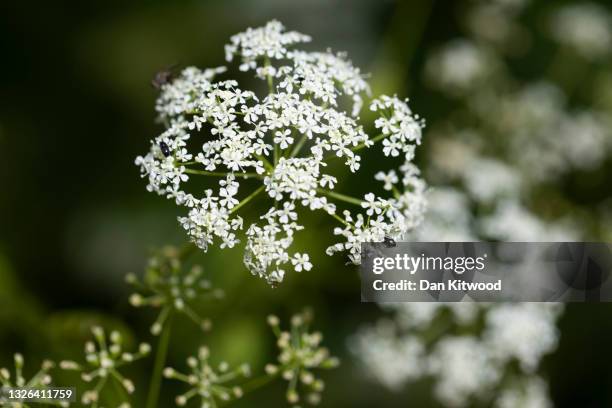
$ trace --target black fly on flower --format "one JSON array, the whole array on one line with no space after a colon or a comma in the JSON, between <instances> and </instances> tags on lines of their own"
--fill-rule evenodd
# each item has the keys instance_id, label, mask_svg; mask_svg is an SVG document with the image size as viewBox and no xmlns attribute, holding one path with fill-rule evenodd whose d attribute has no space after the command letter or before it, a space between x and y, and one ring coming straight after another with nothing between
<instances>
[{"instance_id":1,"label":"black fly on flower","mask_svg":"<svg viewBox=\"0 0 612 408\"><path fill-rule=\"evenodd\" d=\"M163 86L171 82L175 77L175 70L178 66L178 64L174 64L157 72L154 77L151 81L151 85L156 89L160 90Z\"/></svg>"}]
</instances>

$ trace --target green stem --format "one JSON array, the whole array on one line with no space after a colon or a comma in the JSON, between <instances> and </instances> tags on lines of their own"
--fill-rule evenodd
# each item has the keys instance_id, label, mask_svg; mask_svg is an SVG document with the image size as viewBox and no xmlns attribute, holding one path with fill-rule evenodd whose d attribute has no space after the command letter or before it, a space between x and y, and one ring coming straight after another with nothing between
<instances>
[{"instance_id":1,"label":"green stem","mask_svg":"<svg viewBox=\"0 0 612 408\"><path fill-rule=\"evenodd\" d=\"M266 375L259 377L253 379L242 386L241 385L241 389L244 394L251 392L260 388L268 384L276 378L279 374L274 374L272 375Z\"/></svg>"},{"instance_id":2,"label":"green stem","mask_svg":"<svg viewBox=\"0 0 612 408\"><path fill-rule=\"evenodd\" d=\"M274 144L274 165L278 164L279 159L280 155L279 151L278 146L277 144Z\"/></svg>"},{"instance_id":3,"label":"green stem","mask_svg":"<svg viewBox=\"0 0 612 408\"><path fill-rule=\"evenodd\" d=\"M235 212L239 210L239 209L250 201L264 190L265 186L266 185L262 185L256 190L240 202L234 207L230 210L230 214Z\"/></svg>"},{"instance_id":4,"label":"green stem","mask_svg":"<svg viewBox=\"0 0 612 408\"><path fill-rule=\"evenodd\" d=\"M266 75L268 86L269 95L274 94L274 85L273 78L271 75L268 74ZM278 147L275 143L274 148L274 155L273 160L275 166L278 163L279 155ZM266 55L265 60L265 67L268 68L271 66L271 62L269 58Z\"/></svg>"},{"instance_id":5,"label":"green stem","mask_svg":"<svg viewBox=\"0 0 612 408\"><path fill-rule=\"evenodd\" d=\"M167 354L171 330L172 316L169 316L163 329L160 337L156 354L153 373L151 379L146 408L157 408L158 404L157 404L159 396L162 376Z\"/></svg>"},{"instance_id":6,"label":"green stem","mask_svg":"<svg viewBox=\"0 0 612 408\"><path fill-rule=\"evenodd\" d=\"M333 214L329 214L333 217L338 221L344 225L348 227L352 227L348 222L343 219L338 215L334 213L331 213Z\"/></svg>"},{"instance_id":7,"label":"green stem","mask_svg":"<svg viewBox=\"0 0 612 408\"><path fill-rule=\"evenodd\" d=\"M270 95L274 93L274 88L273 79L271 75L267 74L267 81ZM265 67L270 67L271 65L270 59L267 57L265 57Z\"/></svg>"},{"instance_id":8,"label":"green stem","mask_svg":"<svg viewBox=\"0 0 612 408\"><path fill-rule=\"evenodd\" d=\"M320 193L336 199L342 201L352 204L356 205L361 206L363 200L336 192L323 189L317 189L316 191Z\"/></svg>"},{"instance_id":9,"label":"green stem","mask_svg":"<svg viewBox=\"0 0 612 408\"><path fill-rule=\"evenodd\" d=\"M252 178L263 178L263 176L259 174L255 173L237 173L213 172L191 169L186 167L185 171L186 173L193 174L208 176L225 177L230 174L234 175L235 177Z\"/></svg>"},{"instance_id":10,"label":"green stem","mask_svg":"<svg viewBox=\"0 0 612 408\"><path fill-rule=\"evenodd\" d=\"M307 135L303 135L299 141L294 147L289 157L290 158L296 157L307 140Z\"/></svg>"},{"instance_id":11,"label":"green stem","mask_svg":"<svg viewBox=\"0 0 612 408\"><path fill-rule=\"evenodd\" d=\"M194 253L195 253L198 248L195 244L189 242L185 244L184 244L182 248L180 249L177 257L182 260L186 259Z\"/></svg>"},{"instance_id":12,"label":"green stem","mask_svg":"<svg viewBox=\"0 0 612 408\"><path fill-rule=\"evenodd\" d=\"M374 78L384 77L384 81L374 85L377 90L376 94L392 94L398 89L408 89L410 84L406 82L406 77L403 72L409 71L413 63L416 51L418 51L431 16L435 0L396 1L396 6L391 19L386 25L387 29L383 35L379 55L373 60L378 61L371 71ZM406 15L411 15L413 24L406 24Z\"/></svg>"},{"instance_id":13,"label":"green stem","mask_svg":"<svg viewBox=\"0 0 612 408\"><path fill-rule=\"evenodd\" d=\"M126 391L120 381L115 375L111 381L118 395L119 399L122 403L125 402L129 403L129 397Z\"/></svg>"},{"instance_id":14,"label":"green stem","mask_svg":"<svg viewBox=\"0 0 612 408\"><path fill-rule=\"evenodd\" d=\"M399 190L394 186L392 186L392 191L394 195L395 198L398 199L400 198L401 194Z\"/></svg>"},{"instance_id":15,"label":"green stem","mask_svg":"<svg viewBox=\"0 0 612 408\"><path fill-rule=\"evenodd\" d=\"M264 156L260 155L255 155L255 157L263 162L264 166L267 170L271 172L274 168L273 166Z\"/></svg>"}]
</instances>

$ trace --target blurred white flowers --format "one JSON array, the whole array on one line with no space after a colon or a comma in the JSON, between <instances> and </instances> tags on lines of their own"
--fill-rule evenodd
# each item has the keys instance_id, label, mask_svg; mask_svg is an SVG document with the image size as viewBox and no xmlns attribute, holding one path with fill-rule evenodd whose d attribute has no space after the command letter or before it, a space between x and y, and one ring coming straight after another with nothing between
<instances>
[{"instance_id":1,"label":"blurred white flowers","mask_svg":"<svg viewBox=\"0 0 612 408\"><path fill-rule=\"evenodd\" d=\"M445 45L440 49L433 53L427 61L426 72L429 82L437 88L442 90L450 94L463 96L475 87L481 85L494 73L495 66L495 62L483 47L478 47L469 40L457 39Z\"/></svg>"},{"instance_id":2,"label":"blurred white flowers","mask_svg":"<svg viewBox=\"0 0 612 408\"><path fill-rule=\"evenodd\" d=\"M445 406L454 407L470 406L477 401L492 404L495 396L502 392L496 404L503 407L511 401L536 400L543 403L533 407L547 407L548 401L542 381L531 383L532 376L543 356L556 348L558 336L555 322L563 307L556 304L410 303L386 305L387 309L394 310L393 319L381 320L374 325L364 327L350 340L351 349L365 367L366 373L396 392L410 382L429 377L433 378L435 395ZM474 331L474 324L484 318L484 328L480 331ZM528 383L526 390L513 388L524 381ZM514 368L517 362L519 367L518 372ZM506 382L509 377L514 382Z\"/></svg>"},{"instance_id":3,"label":"blurred white flowers","mask_svg":"<svg viewBox=\"0 0 612 408\"><path fill-rule=\"evenodd\" d=\"M588 59L598 59L609 55L612 48L612 18L606 9L597 4L585 2L583 3L566 5L558 10L556 12L551 20L550 28L552 36L560 43L570 48L578 54Z\"/></svg>"},{"instance_id":4,"label":"blurred white flowers","mask_svg":"<svg viewBox=\"0 0 612 408\"><path fill-rule=\"evenodd\" d=\"M484 334L485 341L490 345L490 352L495 359L504 362L515 358L520 364L522 370L528 373L533 372L537 367L543 355L555 349L557 345L558 331L554 323L563 308L561 304L550 304L521 303L517 304L502 304L493 308L486 316L487 327Z\"/></svg>"},{"instance_id":5,"label":"blurred white flowers","mask_svg":"<svg viewBox=\"0 0 612 408\"><path fill-rule=\"evenodd\" d=\"M254 71L257 78L267 81L268 93L263 96L242 88L232 79L217 81L216 77L226 71L224 67L205 70L186 68L175 80L162 85L156 108L166 131L152 140L150 152L135 159L143 176L148 179L147 189L172 199L181 207L187 207L188 215L178 219L194 243L205 252L211 244L231 248L241 240L238 236L245 223L237 211L261 193L267 194L271 207L261 218L246 222L245 264L251 272L274 285L283 280L288 266L298 271L311 269L309 254L290 254L295 233L304 228L298 221L300 209L321 210L342 224L333 232L346 240L329 247L328 254L347 250L352 261L359 263L360 242L401 237L420 222L425 206L425 185L412 161L415 147L421 143L422 121L411 111L406 102L395 97L385 96L373 100L369 106L378 116L374 124L381 134L371 137L365 133L357 115L370 89L362 74L341 54L309 52L292 49L295 44L310 41L310 37L296 32L287 32L279 22L273 21L262 27L248 30L232 37L225 50L228 61L239 60L241 71ZM342 159L352 175L359 170L361 162L360 150L372 147L377 141L381 144L383 155L400 158L400 163L385 180L384 190L392 191L392 196L383 198L370 192L360 199L335 192L338 178L326 172L330 160ZM220 178L218 189L187 191L190 178L197 175ZM356 206L355 210L344 209L340 218L338 205ZM362 207L366 209L367 217L358 212ZM251 180L261 184L254 189ZM343 106L351 104L349 113Z\"/></svg>"}]
</instances>

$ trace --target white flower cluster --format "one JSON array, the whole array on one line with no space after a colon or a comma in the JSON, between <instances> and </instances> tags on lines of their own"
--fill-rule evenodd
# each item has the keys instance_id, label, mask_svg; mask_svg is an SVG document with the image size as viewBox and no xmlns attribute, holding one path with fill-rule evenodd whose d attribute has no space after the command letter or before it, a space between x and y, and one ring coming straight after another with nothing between
<instances>
[{"instance_id":1,"label":"white flower cluster","mask_svg":"<svg viewBox=\"0 0 612 408\"><path fill-rule=\"evenodd\" d=\"M515 169L496 159L482 158L475 158L467 163L462 175L466 189L475 200L482 203L489 203L501 197L515 197L520 194L521 180L520 175Z\"/></svg>"},{"instance_id":2,"label":"white flower cluster","mask_svg":"<svg viewBox=\"0 0 612 408\"><path fill-rule=\"evenodd\" d=\"M552 18L550 28L552 36L560 43L571 48L577 53L589 59L598 59L609 55L612 48L612 17L605 8L597 4L585 2L577 4L567 5L559 9Z\"/></svg>"},{"instance_id":3,"label":"white flower cluster","mask_svg":"<svg viewBox=\"0 0 612 408\"><path fill-rule=\"evenodd\" d=\"M440 90L453 96L462 96L467 94L477 86L482 85L490 76L494 70L495 62L492 57L481 47L468 40L462 39L458 39L445 45L430 56L427 61L426 66L426 70L427 78L431 84Z\"/></svg>"},{"instance_id":4,"label":"white flower cluster","mask_svg":"<svg viewBox=\"0 0 612 408\"><path fill-rule=\"evenodd\" d=\"M553 404L548 397L548 388L546 382L537 376L533 376L517 382L512 386L505 389L498 398L495 403L496 408L513 408L517 407L530 408L552 408Z\"/></svg>"},{"instance_id":5,"label":"white flower cluster","mask_svg":"<svg viewBox=\"0 0 612 408\"><path fill-rule=\"evenodd\" d=\"M502 304L493 308L486 316L487 326L484 336L486 342L496 346L490 349L495 360L506 361L511 358L515 358L520 364L522 370L528 373L533 373L544 354L556 348L559 334L557 329L553 323L562 309L561 305L552 304L544 307L534 303L521 303L517 304Z\"/></svg>"},{"instance_id":6,"label":"white flower cluster","mask_svg":"<svg viewBox=\"0 0 612 408\"><path fill-rule=\"evenodd\" d=\"M473 227L473 222L472 215L470 210L468 197L459 191L450 187L435 187L430 190L428 194L428 206L426 215L423 223L416 229L412 235L415 241L426 242L430 240L438 240L442 242L474 241L478 240L472 231Z\"/></svg>"},{"instance_id":7,"label":"white flower cluster","mask_svg":"<svg viewBox=\"0 0 612 408\"><path fill-rule=\"evenodd\" d=\"M546 385L535 373L543 356L556 348L559 336L556 323L563 305L530 303L494 304L467 302L442 304L444 303L403 303L382 305L383 309L393 312L392 319L382 319L374 325L362 328L351 340L351 349L363 364L369 375L392 390L400 390L409 383L425 377L433 377L435 385L435 395L446 407L470 406L477 400L496 407L523 406L537 408L547 408L551 405L546 394ZM478 188L466 188L470 196L451 188L432 188L428 195L428 213L424 221L408 238L426 241L460 241L492 238L497 240L526 241L574 240L579 236L576 232L559 224L546 223L521 206L516 198L509 199L502 189L484 200ZM478 221L472 214L472 208L480 205L487 209L493 208L493 213ZM534 271L520 262L513 266L512 275L524 269L530 274ZM493 186L500 172L490 171L490 179L481 182ZM497 167L491 159L485 159L485 166ZM464 182L469 183L471 179L463 177ZM479 160L474 154L470 159Z\"/></svg>"},{"instance_id":8,"label":"white flower cluster","mask_svg":"<svg viewBox=\"0 0 612 408\"><path fill-rule=\"evenodd\" d=\"M531 178L538 180L551 180L573 169L587 170L596 167L603 161L610 150L612 138L604 116L594 111L580 112L568 112L566 108L567 103L563 93L554 85L544 81L526 86L518 92L503 99L498 105L500 110L497 114L495 127L508 138L508 148L518 167L529 171ZM482 113L491 121L490 113Z\"/></svg>"},{"instance_id":9,"label":"white flower cluster","mask_svg":"<svg viewBox=\"0 0 612 408\"><path fill-rule=\"evenodd\" d=\"M351 338L349 345L352 352L357 355L362 364L366 369L369 376L393 391L398 391L405 386L406 382L420 378L424 372L423 359L425 351L424 346L420 340L411 336L404 337L397 334L397 328L393 321L380 319L374 326L361 328L356 335Z\"/></svg>"},{"instance_id":10,"label":"white flower cluster","mask_svg":"<svg viewBox=\"0 0 612 408\"><path fill-rule=\"evenodd\" d=\"M309 254L290 253L295 233L303 228L298 222L298 209L322 210L343 225L333 232L346 240L330 247L327 252L348 251L352 262L359 262L360 243L366 240L382 241L386 236L397 240L420 223L426 204L424 196L426 187L413 163L414 149L421 141L422 120L412 113L406 102L395 97L383 96L371 102L370 109L380 116L374 124L381 133L371 138L364 131L357 116L369 87L362 74L341 54L310 52L293 49L293 45L311 40L308 36L294 32L287 32L279 22L273 21L262 27L248 30L232 37L226 48L227 61L239 59L241 71L254 71L256 77L267 82L269 93L262 95L242 89L235 80L216 81L216 77L226 71L223 67L201 71L196 68L187 68L175 79L163 85L155 107L166 130L152 140L149 152L135 159L143 177L148 179L148 190L175 200L177 205L187 208L188 214L178 220L193 242L205 252L210 245L232 248L240 241L238 234L245 226L245 221L236 212L262 192L269 197L271 205L258 222L246 223L246 244L245 263L251 272L272 284L282 282L287 265L297 271L311 269ZM335 192L337 178L324 172L328 161L342 159L352 175L359 170L362 159L358 152L380 141L384 155L391 158L402 157L403 163L384 177L384 190L392 191L393 197L385 198L368 192L362 200ZM218 189L206 188L203 193L186 192L193 176L220 177ZM245 196L241 193L252 184L251 179L260 182L260 186ZM342 210L343 218L338 215L338 205L355 206L358 211ZM352 104L349 114L343 107Z\"/></svg>"},{"instance_id":11,"label":"white flower cluster","mask_svg":"<svg viewBox=\"0 0 612 408\"><path fill-rule=\"evenodd\" d=\"M445 406L460 407L468 405L476 400L484 401L491 400L491 395L500 395L495 402L495 406L506 407L509 401L538 401L542 404L533 406L539 408L549 404L544 385L536 383L533 374L543 356L553 350L557 344L559 334L554 324L562 309L562 305L520 303L516 304L436 303L404 303L400 304L388 304L388 308L397 310L393 320L382 320L372 327L363 327L352 340L351 348L367 369L369 374L390 389L397 390L409 382L425 377L433 377L435 382L435 395ZM516 361L520 371L512 375L523 383L520 388L508 385L503 380ZM471 326L484 314L485 327L480 334L452 334L457 332L465 333L465 328Z\"/></svg>"},{"instance_id":12,"label":"white flower cluster","mask_svg":"<svg viewBox=\"0 0 612 408\"><path fill-rule=\"evenodd\" d=\"M549 241L553 242L572 241L578 239L580 235L578 231L575 227L568 223L561 221L552 223L544 221L536 216L515 200L502 200L497 205L493 213L485 216L478 223L483 236L498 240L524 242L534 242Z\"/></svg>"},{"instance_id":13,"label":"white flower cluster","mask_svg":"<svg viewBox=\"0 0 612 408\"><path fill-rule=\"evenodd\" d=\"M500 377L500 373L486 353L487 349L476 338L469 336L445 337L436 345L433 353L428 360L429 372L437 377L435 389L436 396L447 406L465 406L471 396L480 396L497 383Z\"/></svg>"}]
</instances>

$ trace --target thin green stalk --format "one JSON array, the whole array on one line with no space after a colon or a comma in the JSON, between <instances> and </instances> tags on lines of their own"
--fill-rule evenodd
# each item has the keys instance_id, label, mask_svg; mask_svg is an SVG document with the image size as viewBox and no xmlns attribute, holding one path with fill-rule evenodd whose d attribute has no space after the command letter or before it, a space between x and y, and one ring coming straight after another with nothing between
<instances>
[{"instance_id":1,"label":"thin green stalk","mask_svg":"<svg viewBox=\"0 0 612 408\"><path fill-rule=\"evenodd\" d=\"M195 253L198 248L194 243L188 242L181 247L179 251L178 258L182 260L186 259L194 253Z\"/></svg>"},{"instance_id":2,"label":"thin green stalk","mask_svg":"<svg viewBox=\"0 0 612 408\"><path fill-rule=\"evenodd\" d=\"M230 210L230 214L235 212L237 211L243 206L249 202L264 190L265 186L266 185L262 185L256 190L240 202L234 207Z\"/></svg>"},{"instance_id":3,"label":"thin green stalk","mask_svg":"<svg viewBox=\"0 0 612 408\"><path fill-rule=\"evenodd\" d=\"M279 159L280 155L278 147L278 146L275 142L274 147L274 165L278 164Z\"/></svg>"},{"instance_id":4,"label":"thin green stalk","mask_svg":"<svg viewBox=\"0 0 612 408\"><path fill-rule=\"evenodd\" d=\"M274 374L272 375L266 375L255 378L240 387L244 394L254 391L268 384L276 378L279 374Z\"/></svg>"},{"instance_id":5,"label":"thin green stalk","mask_svg":"<svg viewBox=\"0 0 612 408\"><path fill-rule=\"evenodd\" d=\"M266 74L269 91L270 94L274 93L274 88L273 79L271 75L267 74L267 76ZM269 58L269 57L266 56L265 59L265 67L267 68L271 66L271 62Z\"/></svg>"},{"instance_id":6,"label":"thin green stalk","mask_svg":"<svg viewBox=\"0 0 612 408\"><path fill-rule=\"evenodd\" d=\"M172 316L169 316L164 326L160 337L156 354L153 373L151 379L147 401L146 408L157 408L161 384L162 374L165 364L169 343L171 328Z\"/></svg>"},{"instance_id":7,"label":"thin green stalk","mask_svg":"<svg viewBox=\"0 0 612 408\"><path fill-rule=\"evenodd\" d=\"M323 189L317 189L316 191L320 193L336 199L342 201L352 204L356 205L361 206L363 200L336 192Z\"/></svg>"},{"instance_id":8,"label":"thin green stalk","mask_svg":"<svg viewBox=\"0 0 612 408\"><path fill-rule=\"evenodd\" d=\"M408 89L410 84L406 82L405 72L412 66L416 52L419 48L431 16L435 0L396 1L396 6L391 19L386 25L387 29L383 36L382 43L379 54L374 60L378 62L371 70L373 78L385 78L383 82L373 84L379 94L391 94L398 89ZM406 15L412 16L413 24L406 24Z\"/></svg>"},{"instance_id":9,"label":"thin green stalk","mask_svg":"<svg viewBox=\"0 0 612 408\"><path fill-rule=\"evenodd\" d=\"M122 402L129 403L129 397L126 391L120 381L115 375L111 381L117 393L119 398L118 399Z\"/></svg>"},{"instance_id":10,"label":"thin green stalk","mask_svg":"<svg viewBox=\"0 0 612 408\"><path fill-rule=\"evenodd\" d=\"M289 157L290 158L296 157L305 143L308 140L307 135L304 134L299 141L294 147Z\"/></svg>"},{"instance_id":11,"label":"thin green stalk","mask_svg":"<svg viewBox=\"0 0 612 408\"><path fill-rule=\"evenodd\" d=\"M235 177L250 178L263 178L263 176L259 174L250 172L248 173L236 173L216 172L212 172L187 168L185 170L186 173L199 175L219 177L225 177L229 174L233 174Z\"/></svg>"},{"instance_id":12,"label":"thin green stalk","mask_svg":"<svg viewBox=\"0 0 612 408\"><path fill-rule=\"evenodd\" d=\"M274 85L273 78L271 75L268 74L266 75L268 86L269 95L274 94ZM279 159L279 154L278 147L275 143L274 148L274 155L273 160L275 166L277 164ZM270 67L271 63L270 58L266 56L264 61L265 65L266 68Z\"/></svg>"},{"instance_id":13,"label":"thin green stalk","mask_svg":"<svg viewBox=\"0 0 612 408\"><path fill-rule=\"evenodd\" d=\"M264 156L260 155L255 155L255 157L263 162L264 166L267 170L271 172L274 168L273 166Z\"/></svg>"},{"instance_id":14,"label":"thin green stalk","mask_svg":"<svg viewBox=\"0 0 612 408\"><path fill-rule=\"evenodd\" d=\"M348 227L352 227L349 223L336 214L335 213L331 213L333 214L329 214L333 217L338 221L344 225Z\"/></svg>"}]
</instances>

